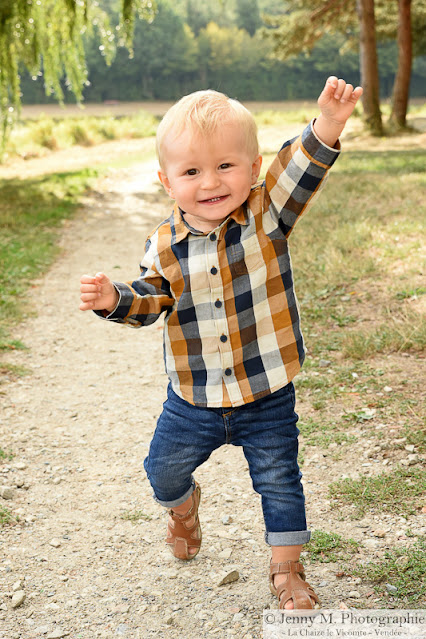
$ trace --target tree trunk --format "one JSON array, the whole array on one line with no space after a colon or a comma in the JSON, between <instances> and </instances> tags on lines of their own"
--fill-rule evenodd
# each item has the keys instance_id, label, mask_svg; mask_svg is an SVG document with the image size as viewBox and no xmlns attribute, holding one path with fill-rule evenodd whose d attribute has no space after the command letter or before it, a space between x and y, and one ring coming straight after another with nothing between
<instances>
[{"instance_id":1,"label":"tree trunk","mask_svg":"<svg viewBox=\"0 0 426 639\"><path fill-rule=\"evenodd\" d=\"M375 17L374 12L374 0L357 0L357 10L360 23L360 58L361 84L364 90L362 99L364 112L364 121L369 131L374 135L379 136L383 135L383 128L380 108L378 63L377 59L376 42Z\"/></svg>"},{"instance_id":2,"label":"tree trunk","mask_svg":"<svg viewBox=\"0 0 426 639\"><path fill-rule=\"evenodd\" d=\"M412 63L412 43L411 20L411 0L398 0L399 21L398 24L398 67L393 88L392 103L392 110L390 118L390 122L398 128L405 128L408 105Z\"/></svg>"}]
</instances>

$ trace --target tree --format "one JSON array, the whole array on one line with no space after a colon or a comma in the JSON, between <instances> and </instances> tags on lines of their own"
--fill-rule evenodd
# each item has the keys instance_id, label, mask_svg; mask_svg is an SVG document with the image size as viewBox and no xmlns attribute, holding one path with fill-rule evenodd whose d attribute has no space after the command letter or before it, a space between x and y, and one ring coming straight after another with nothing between
<instances>
[{"instance_id":1,"label":"tree","mask_svg":"<svg viewBox=\"0 0 426 639\"><path fill-rule=\"evenodd\" d=\"M252 36L261 25L261 21L258 3L258 0L237 0L236 3L237 27L245 30Z\"/></svg>"},{"instance_id":2,"label":"tree","mask_svg":"<svg viewBox=\"0 0 426 639\"><path fill-rule=\"evenodd\" d=\"M364 91L362 100L363 100L364 117L366 125L372 134L379 136L383 135L383 128L380 108L379 89L379 80L376 41L375 15L374 12L374 0L357 0L357 10L359 18L360 28L360 57L361 81Z\"/></svg>"},{"instance_id":3,"label":"tree","mask_svg":"<svg viewBox=\"0 0 426 639\"><path fill-rule=\"evenodd\" d=\"M397 40L399 53L398 60L398 65L392 98L392 108L390 120L393 125L399 128L406 128L406 116L408 105L409 91L412 66L412 44L411 21L411 0L398 0L399 15L398 32Z\"/></svg>"},{"instance_id":4,"label":"tree","mask_svg":"<svg viewBox=\"0 0 426 639\"><path fill-rule=\"evenodd\" d=\"M357 0L286 0L287 12L284 16L269 16L266 22L270 28L264 31L265 36L274 42L274 55L281 59L303 52L310 52L318 41L326 34L342 34L346 42L342 49L359 48L361 33ZM397 36L398 22L398 0L374 0L376 37L378 41L395 40ZM404 30L405 43L409 37L413 37L413 49L418 56L425 53L426 10L426 0L412 0L412 21L411 30ZM379 114L374 118L369 118L374 128ZM400 57L408 50L401 47L399 51ZM368 101L368 92L364 92L363 101ZM394 79L397 86L400 76ZM376 131L380 132L380 124ZM404 63L403 68L408 68ZM371 11L367 15L371 17ZM366 25L364 25L364 37Z\"/></svg>"},{"instance_id":5,"label":"tree","mask_svg":"<svg viewBox=\"0 0 426 639\"><path fill-rule=\"evenodd\" d=\"M44 79L44 87L47 95L54 94L60 102L63 98L61 79L65 75L65 85L80 101L82 94L82 89L87 81L87 71L83 43L83 38L85 33L97 30L102 42L100 47L101 53L109 62L114 54L117 41L130 48L136 15L146 19L153 19L153 3L149 0L121 0L121 23L114 34L107 15L100 7L96 0L2 0L0 6L0 120L3 133L2 138L3 149L9 131L20 109L21 100L20 85L20 67L26 67L33 77L42 75Z\"/></svg>"}]
</instances>

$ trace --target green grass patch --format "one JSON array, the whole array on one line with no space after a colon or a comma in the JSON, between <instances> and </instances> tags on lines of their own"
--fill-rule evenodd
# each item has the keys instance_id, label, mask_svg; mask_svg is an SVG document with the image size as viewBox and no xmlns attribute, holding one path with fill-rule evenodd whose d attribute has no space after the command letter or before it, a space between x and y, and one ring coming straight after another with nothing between
<instances>
[{"instance_id":1,"label":"green grass patch","mask_svg":"<svg viewBox=\"0 0 426 639\"><path fill-rule=\"evenodd\" d=\"M11 512L9 509L0 504L0 527L2 527L8 524L11 524L16 523L17 519Z\"/></svg>"},{"instance_id":2,"label":"green grass patch","mask_svg":"<svg viewBox=\"0 0 426 639\"><path fill-rule=\"evenodd\" d=\"M125 520L130 521L133 523L137 523L143 520L145 521L149 521L153 518L151 516L147 514L140 510L135 510L137 511L126 511L121 515L121 519Z\"/></svg>"},{"instance_id":3,"label":"green grass patch","mask_svg":"<svg viewBox=\"0 0 426 639\"><path fill-rule=\"evenodd\" d=\"M400 176L412 173L424 173L426 164L426 152L421 149L409 149L411 150L387 151L354 151L343 153L341 157L333 168L338 173L346 173L350 175L369 174L378 174L396 176Z\"/></svg>"},{"instance_id":4,"label":"green grass patch","mask_svg":"<svg viewBox=\"0 0 426 639\"><path fill-rule=\"evenodd\" d=\"M426 346L426 319L421 314L412 312L390 314L387 322L381 323L378 327L371 330L365 330L352 331L342 335L341 349L345 356L358 360L363 360L378 353L383 353L415 351L423 351Z\"/></svg>"},{"instance_id":5,"label":"green grass patch","mask_svg":"<svg viewBox=\"0 0 426 639\"><path fill-rule=\"evenodd\" d=\"M318 107L309 105L303 108L286 110L268 109L257 111L253 113L256 123L258 127L287 125L292 123L306 125L315 117L318 115Z\"/></svg>"},{"instance_id":6,"label":"green grass patch","mask_svg":"<svg viewBox=\"0 0 426 639\"><path fill-rule=\"evenodd\" d=\"M46 149L53 151L69 148L75 145L86 146L92 146L109 140L150 137L155 135L159 119L146 111L140 111L130 116L71 116L54 118L41 114L39 118L22 121L14 128L6 149L7 156L19 155L25 158L36 157L43 155Z\"/></svg>"},{"instance_id":7,"label":"green grass patch","mask_svg":"<svg viewBox=\"0 0 426 639\"><path fill-rule=\"evenodd\" d=\"M14 455L11 450L7 451L7 452L0 448L0 461L2 460L6 460L11 461L14 457Z\"/></svg>"},{"instance_id":8,"label":"green grass patch","mask_svg":"<svg viewBox=\"0 0 426 639\"><path fill-rule=\"evenodd\" d=\"M417 603L423 603L426 595L425 562L426 546L426 540L423 536L410 548L398 548L386 551L383 559L377 559L363 566L358 566L351 570L354 574L373 583L374 590L383 598L397 603L415 607ZM387 583L398 590L390 595L386 588Z\"/></svg>"},{"instance_id":9,"label":"green grass patch","mask_svg":"<svg viewBox=\"0 0 426 639\"><path fill-rule=\"evenodd\" d=\"M366 477L356 480L348 478L329 484L329 496L341 503L351 504L355 506L354 518L362 517L367 511L377 509L383 512L389 512L401 515L415 514L418 510L426 490L426 476L423 470L412 468L403 468L399 467L393 473L383 473L375 477Z\"/></svg>"},{"instance_id":10,"label":"green grass patch","mask_svg":"<svg viewBox=\"0 0 426 639\"><path fill-rule=\"evenodd\" d=\"M98 172L92 169L85 169L77 172L56 174L25 180L0 180L0 349L5 350L18 347L18 343L9 337L12 327L34 309L28 306L25 296L26 292L36 278L46 271L57 255L59 250L57 243L58 233L62 221L72 216L78 204L79 197L92 183Z\"/></svg>"},{"instance_id":11,"label":"green grass patch","mask_svg":"<svg viewBox=\"0 0 426 639\"><path fill-rule=\"evenodd\" d=\"M346 540L340 535L336 533L330 533L323 531L314 531L309 542L304 548L309 554L311 561L325 563L332 562L345 561L349 559L358 552L360 544L351 538Z\"/></svg>"},{"instance_id":12,"label":"green grass patch","mask_svg":"<svg viewBox=\"0 0 426 639\"><path fill-rule=\"evenodd\" d=\"M299 422L299 426L300 432L304 439L306 445L314 446L327 447L332 443L336 443L340 445L354 443L358 439L354 436L337 430L336 423L320 422L308 417L308 419Z\"/></svg>"}]
</instances>

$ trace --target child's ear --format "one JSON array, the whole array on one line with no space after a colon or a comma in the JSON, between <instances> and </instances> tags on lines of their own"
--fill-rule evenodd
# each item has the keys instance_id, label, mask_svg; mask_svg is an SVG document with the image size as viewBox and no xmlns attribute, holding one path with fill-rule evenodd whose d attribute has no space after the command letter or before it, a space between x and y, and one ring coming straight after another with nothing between
<instances>
[{"instance_id":1,"label":"child's ear","mask_svg":"<svg viewBox=\"0 0 426 639\"><path fill-rule=\"evenodd\" d=\"M260 172L262 163L262 157L260 154L255 160L252 165L252 185L256 183L259 177Z\"/></svg>"},{"instance_id":2,"label":"child's ear","mask_svg":"<svg viewBox=\"0 0 426 639\"><path fill-rule=\"evenodd\" d=\"M174 197L170 183L170 182L166 174L160 170L158 172L158 176L165 190L172 199L174 199Z\"/></svg>"}]
</instances>

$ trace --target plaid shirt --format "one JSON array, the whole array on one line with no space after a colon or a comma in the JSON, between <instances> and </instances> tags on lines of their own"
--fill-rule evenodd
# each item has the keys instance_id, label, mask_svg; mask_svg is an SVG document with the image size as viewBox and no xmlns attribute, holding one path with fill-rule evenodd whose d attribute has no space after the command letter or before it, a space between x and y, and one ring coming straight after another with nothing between
<instances>
[{"instance_id":1,"label":"plaid shirt","mask_svg":"<svg viewBox=\"0 0 426 639\"><path fill-rule=\"evenodd\" d=\"M279 389L289 383L300 370L305 354L287 240L296 223L312 203L324 183L328 170L339 154L339 150L328 148L315 137L311 122L300 136L284 144L268 171L264 182L253 187L247 201L230 215L213 231L206 233L189 227L176 204L171 216L157 227L147 240L139 278L131 283L113 282L119 293L119 304L110 315L97 313L109 320L137 327L152 324L165 310L164 339L164 354L166 370L175 392L191 404L202 407L233 407L254 401Z\"/></svg>"}]
</instances>

